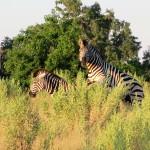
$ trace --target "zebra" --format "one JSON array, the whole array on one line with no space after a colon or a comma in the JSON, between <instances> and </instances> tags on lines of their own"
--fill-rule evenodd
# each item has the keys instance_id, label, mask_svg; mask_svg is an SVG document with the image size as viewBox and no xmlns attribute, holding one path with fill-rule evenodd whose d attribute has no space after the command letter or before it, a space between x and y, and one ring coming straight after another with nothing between
<instances>
[{"instance_id":1,"label":"zebra","mask_svg":"<svg viewBox=\"0 0 150 150\"><path fill-rule=\"evenodd\" d=\"M99 52L90 44L85 40L83 39L79 39L78 43L80 48L79 49L79 59L81 63L81 66L86 67L88 70L88 76L87 74L88 81L90 84L94 82L97 82L102 84L106 82L107 86L112 87L112 88L118 85L123 82L127 86L129 86L125 100L130 102L132 104L134 99L137 98L138 102L141 104L144 94L142 86L139 84L137 80L133 79L133 77L128 75L127 74L120 71L120 70L104 61L101 57Z\"/></svg>"},{"instance_id":2,"label":"zebra","mask_svg":"<svg viewBox=\"0 0 150 150\"><path fill-rule=\"evenodd\" d=\"M32 86L30 88L29 93L30 97L36 97L37 93L41 92L40 91L45 89L47 92L53 96L54 91L57 91L60 86L62 87L65 92L68 90L68 84L65 80L53 73L45 69L37 69L33 74L34 81L33 82Z\"/></svg>"}]
</instances>

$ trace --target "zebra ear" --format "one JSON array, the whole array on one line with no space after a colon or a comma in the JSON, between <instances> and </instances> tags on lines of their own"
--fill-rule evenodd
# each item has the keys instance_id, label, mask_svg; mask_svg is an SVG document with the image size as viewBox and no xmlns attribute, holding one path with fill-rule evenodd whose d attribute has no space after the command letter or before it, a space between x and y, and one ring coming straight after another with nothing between
<instances>
[{"instance_id":1,"label":"zebra ear","mask_svg":"<svg viewBox=\"0 0 150 150\"><path fill-rule=\"evenodd\" d=\"M38 76L39 79L43 78L46 74L45 72L39 75Z\"/></svg>"},{"instance_id":2,"label":"zebra ear","mask_svg":"<svg viewBox=\"0 0 150 150\"><path fill-rule=\"evenodd\" d=\"M86 40L84 39L79 39L78 44L80 47L80 48L84 47L88 44Z\"/></svg>"}]
</instances>

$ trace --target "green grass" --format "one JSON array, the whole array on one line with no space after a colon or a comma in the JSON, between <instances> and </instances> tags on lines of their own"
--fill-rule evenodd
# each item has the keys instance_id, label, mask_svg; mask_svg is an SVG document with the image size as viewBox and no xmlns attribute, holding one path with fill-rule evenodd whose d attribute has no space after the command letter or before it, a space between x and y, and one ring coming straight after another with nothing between
<instances>
[{"instance_id":1,"label":"green grass","mask_svg":"<svg viewBox=\"0 0 150 150\"><path fill-rule=\"evenodd\" d=\"M122 100L125 94L125 90L122 85L113 89L114 90L109 89L105 86L95 84L90 88L87 87L86 81L83 77L83 73L79 72L77 78L69 79L68 75L62 72L56 72L69 82L69 90L66 94L61 89L51 97L47 92L43 91L38 94L36 98L30 98L26 92L24 92L14 80L0 80L0 132L1 136L0 143L0 149L7 150L50 150L50 149L55 150L96 150L150 150L150 118L149 120L150 113L150 84L145 82L141 78L135 77L143 85L145 96L141 108L136 105L132 107L123 103ZM75 91L73 84L76 83L76 89Z\"/></svg>"}]
</instances>

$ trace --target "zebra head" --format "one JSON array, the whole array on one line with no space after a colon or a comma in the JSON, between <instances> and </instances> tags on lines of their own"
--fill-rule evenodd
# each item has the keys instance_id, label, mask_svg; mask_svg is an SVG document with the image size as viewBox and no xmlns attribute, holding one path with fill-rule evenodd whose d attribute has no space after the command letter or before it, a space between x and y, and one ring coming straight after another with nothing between
<instances>
[{"instance_id":1,"label":"zebra head","mask_svg":"<svg viewBox=\"0 0 150 150\"><path fill-rule=\"evenodd\" d=\"M81 66L85 67L86 65L86 61L87 63L89 59L88 48L88 44L86 40L80 39L79 39L78 43L80 48L79 51L79 59L81 63Z\"/></svg>"},{"instance_id":2,"label":"zebra head","mask_svg":"<svg viewBox=\"0 0 150 150\"><path fill-rule=\"evenodd\" d=\"M46 74L45 71L44 73L38 74L38 76L34 78L33 84L31 86L29 92L30 97L34 97L32 98L36 97L37 93L38 93L45 88L44 79L44 78Z\"/></svg>"}]
</instances>

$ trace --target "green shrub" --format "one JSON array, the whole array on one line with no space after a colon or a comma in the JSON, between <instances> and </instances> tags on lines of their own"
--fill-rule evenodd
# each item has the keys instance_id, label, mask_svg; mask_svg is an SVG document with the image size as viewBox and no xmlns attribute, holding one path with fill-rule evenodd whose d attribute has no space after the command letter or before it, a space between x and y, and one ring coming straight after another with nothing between
<instances>
[{"instance_id":1,"label":"green shrub","mask_svg":"<svg viewBox=\"0 0 150 150\"><path fill-rule=\"evenodd\" d=\"M37 150L62 149L73 149L89 150L91 149L106 150L110 149L115 150L119 149L130 150L150 150L150 122L149 118L150 114L149 107L150 109L150 84L143 81L143 79L136 77L140 83L142 83L145 95L143 100L142 107L138 107L136 104L132 107L121 102L125 94L125 88L121 85L113 89L108 88L104 85L94 84L89 88L82 72L78 72L77 78L72 78L67 72L61 71L54 72L59 75L69 82L69 88L67 94L61 89L54 93L53 98L45 91L40 92L35 99L29 97L14 80L0 80L0 89L1 87L0 96L0 132L3 131L2 140L5 146L0 145L0 149L8 150L19 149L28 150L32 149Z\"/></svg>"}]
</instances>

